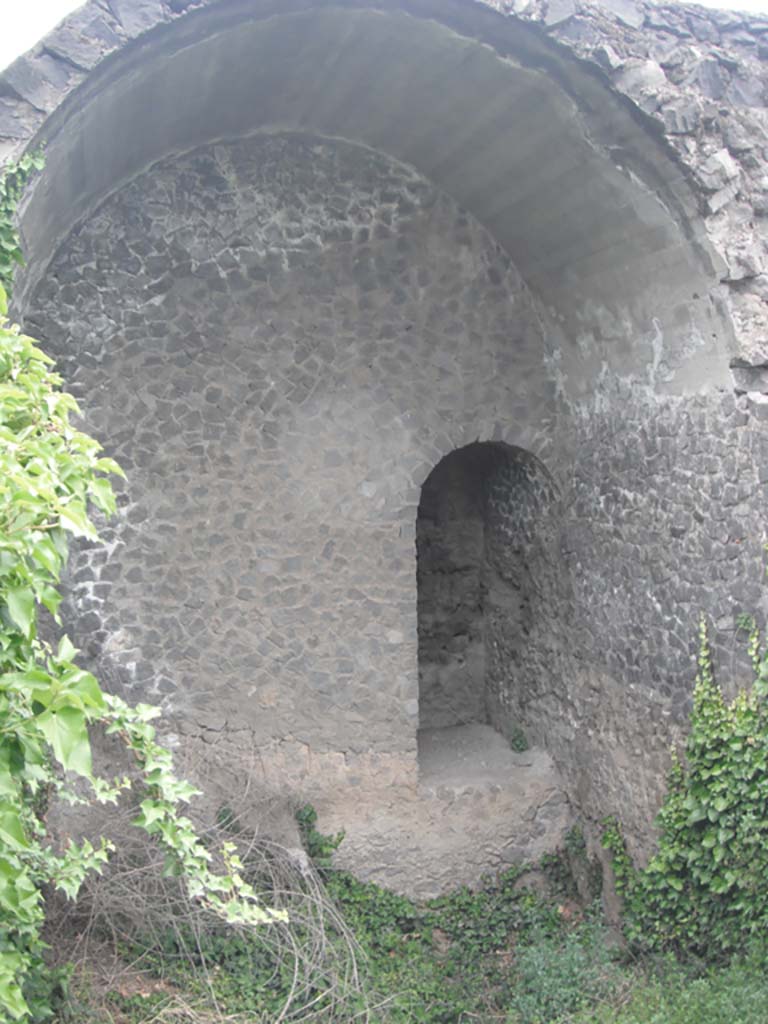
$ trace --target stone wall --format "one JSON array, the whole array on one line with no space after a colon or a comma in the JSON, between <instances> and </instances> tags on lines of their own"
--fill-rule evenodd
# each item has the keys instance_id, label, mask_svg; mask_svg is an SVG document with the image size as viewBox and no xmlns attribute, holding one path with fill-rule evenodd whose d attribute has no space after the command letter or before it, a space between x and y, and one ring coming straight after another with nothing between
<instances>
[{"instance_id":1,"label":"stone wall","mask_svg":"<svg viewBox=\"0 0 768 1024\"><path fill-rule=\"evenodd\" d=\"M715 617L718 645L743 679L734 624L738 611L761 609L762 484L768 459L758 407L745 396L711 395L668 397L606 377L592 400L581 402L558 390L557 360L548 348L545 314L531 299L510 261L475 221L411 170L366 149L294 136L277 136L219 145L161 163L114 195L63 245L33 303L26 324L41 336L85 406L87 423L130 473L118 520L104 529L105 547L83 548L72 569L67 619L89 662L110 687L163 703L176 729L224 764L256 756L267 780L296 792L324 793L348 785L415 784L418 711L415 530L422 483L446 454L479 438L550 435L543 464L513 444L514 457L470 464L469 481L485 480L481 626L473 626L478 670L484 660L486 717L511 740L521 728L529 742L551 751L574 802L586 813L620 810L637 851L648 849L648 826L660 799L670 743L684 729L692 682L696 622L701 609ZM466 507L479 546L479 504Z\"/></svg>"},{"instance_id":2,"label":"stone wall","mask_svg":"<svg viewBox=\"0 0 768 1024\"><path fill-rule=\"evenodd\" d=\"M612 806L629 822L636 849L648 851L653 840L646 829L663 795L670 744L679 740L686 728L695 673L696 629L702 612L711 624L718 678L731 695L751 680L738 615L755 613L762 623L766 618L763 546L767 538L763 510L768 467L768 441L763 420L755 416L745 396L717 394L662 400L617 388L611 396L574 412L563 470L563 564L570 595L559 604L569 650L554 676L560 694L542 694L524 708L534 736L548 733L582 807Z\"/></svg>"},{"instance_id":3,"label":"stone wall","mask_svg":"<svg viewBox=\"0 0 768 1024\"><path fill-rule=\"evenodd\" d=\"M490 473L476 461L443 497L465 496L448 556L483 550L460 605L490 721L511 740L521 730L558 763L532 802L565 830L569 801L586 818L619 812L636 852L648 852L669 756L688 719L698 614L711 616L722 675L736 686L748 678L737 628L739 612L767 612L761 584L768 391L766 236L766 19L625 0L425 0L257 3L209 0L194 5L89 3L33 53L4 73L0 90L0 158L20 152L34 137L48 142L49 167L21 214L31 265L17 292L26 327L41 336L84 406L87 425L130 472L117 521L104 529L106 547L82 547L68 582L67 624L108 687L163 703L175 732L203 752L213 775L237 781L247 761L280 790L311 795L339 827L353 803L373 822L387 788L387 823L408 803L405 847L418 859L422 811L417 789L417 506L428 512L443 457L479 442L507 443L507 454ZM422 574L422 602L440 590L437 620L422 630L422 682L443 648L453 595ZM442 887L466 853L464 812L455 818L456 855L439 879ZM393 872L391 849L379 861L361 839L356 862ZM443 796L434 786L430 850L438 849ZM482 505L465 497L480 475L486 482ZM426 513L419 527L422 552L434 538ZM398 886L406 887L411 861L399 864ZM479 703L463 706L458 717L482 715Z\"/></svg>"},{"instance_id":4,"label":"stone wall","mask_svg":"<svg viewBox=\"0 0 768 1024\"><path fill-rule=\"evenodd\" d=\"M489 720L515 747L532 741L554 752L557 745L540 707L542 696L556 687L558 704L563 704L562 671L567 663L571 628L570 600L561 547L561 509L555 483L541 462L525 451L512 449L501 453L487 482L485 635L486 653L486 698Z\"/></svg>"},{"instance_id":5,"label":"stone wall","mask_svg":"<svg viewBox=\"0 0 768 1024\"><path fill-rule=\"evenodd\" d=\"M712 10L693 4L659 4L637 0L503 0L493 5L520 14L595 66L608 82L654 123L680 161L697 192L708 233L724 260L725 295L736 327L737 361L758 368L766 361L768 225L768 179L765 175L768 139L768 17L763 13ZM764 393L757 373L749 390Z\"/></svg>"},{"instance_id":6,"label":"stone wall","mask_svg":"<svg viewBox=\"0 0 768 1024\"><path fill-rule=\"evenodd\" d=\"M533 429L551 407L552 391L541 366L545 346L533 304L509 260L477 223L412 171L367 150L292 136L246 140L201 151L156 166L105 203L61 249L32 305L27 324L42 337L73 389L85 402L87 425L125 466L131 483L120 499L120 520L103 532L107 545L83 551L73 568L68 619L90 662L109 686L163 703L183 729L249 750L293 742L296 763L327 752L341 758L381 751L415 768L417 702L414 534L421 482L443 455L470 437L492 432L503 409Z\"/></svg>"}]
</instances>

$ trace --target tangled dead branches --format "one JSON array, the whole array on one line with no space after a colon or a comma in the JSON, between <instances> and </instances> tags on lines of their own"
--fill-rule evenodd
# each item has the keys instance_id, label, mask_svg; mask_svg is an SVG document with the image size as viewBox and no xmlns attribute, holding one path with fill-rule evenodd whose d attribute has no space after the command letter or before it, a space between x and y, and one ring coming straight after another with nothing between
<instances>
[{"instance_id":1,"label":"tangled dead branches","mask_svg":"<svg viewBox=\"0 0 768 1024\"><path fill-rule=\"evenodd\" d=\"M290 921L252 930L223 925L220 919L188 899L183 886L167 873L163 852L129 823L133 814L126 809L111 826L116 850L103 876L90 878L75 905L58 904L50 922L48 940L53 950L76 966L77 1016L63 1019L85 1022L82 1000L87 987L91 1003L101 1003L96 1021L121 1021L109 1007L110 995L156 997L142 1024L276 1024L283 1022L364 1022L372 1018L364 986L361 951L305 854L255 835L230 811L203 833L210 850L218 849L224 841L235 842L249 880L273 907L287 910ZM254 1009L245 1010L217 983L229 957L236 965L233 972L241 992L251 986Z\"/></svg>"}]
</instances>

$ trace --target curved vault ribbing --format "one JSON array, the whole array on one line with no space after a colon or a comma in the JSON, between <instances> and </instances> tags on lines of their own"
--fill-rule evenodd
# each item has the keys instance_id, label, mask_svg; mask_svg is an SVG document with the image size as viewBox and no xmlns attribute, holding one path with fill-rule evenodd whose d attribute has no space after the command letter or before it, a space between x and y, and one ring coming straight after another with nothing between
<instances>
[{"instance_id":1,"label":"curved vault ribbing","mask_svg":"<svg viewBox=\"0 0 768 1024\"><path fill-rule=\"evenodd\" d=\"M717 272L682 171L640 113L610 91L593 68L580 64L533 28L469 0L400 0L396 3L222 0L145 34L104 60L44 123L37 136L48 148L48 167L23 212L22 226L30 263L27 292L46 265L52 246L100 199L158 158L211 141L256 132L292 131L344 139L372 147L415 167L488 226L552 316L551 331L566 341L557 371L567 389L583 390L604 364L626 376L642 373L656 389L687 390L714 379L725 380L729 329L711 294Z\"/></svg>"}]
</instances>

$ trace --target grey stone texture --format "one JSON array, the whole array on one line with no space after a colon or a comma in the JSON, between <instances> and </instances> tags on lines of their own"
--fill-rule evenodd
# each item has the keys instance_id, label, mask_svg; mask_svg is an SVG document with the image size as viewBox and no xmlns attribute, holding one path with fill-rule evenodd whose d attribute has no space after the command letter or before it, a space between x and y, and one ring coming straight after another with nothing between
<instances>
[{"instance_id":1,"label":"grey stone texture","mask_svg":"<svg viewBox=\"0 0 768 1024\"><path fill-rule=\"evenodd\" d=\"M262 787L316 802L323 824L350 832L340 858L365 875L423 895L552 847L572 819L619 813L637 855L649 853L672 743L680 741L690 705L698 614L710 616L723 680L734 688L749 678L737 625L740 612L766 613L762 574L764 486L768 477L766 307L766 19L629 0L390 0L202 0L197 4L90 2L0 76L0 161L45 141L49 160L19 215L30 264L17 283L17 315L45 341L83 405L86 424L129 471L116 521L103 527L104 546L82 546L68 579L67 624L107 686L165 706L170 739L234 791L253 772ZM533 748L525 765L503 744L523 732Z\"/></svg>"},{"instance_id":2,"label":"grey stone texture","mask_svg":"<svg viewBox=\"0 0 768 1024\"><path fill-rule=\"evenodd\" d=\"M475 885L482 876L528 860L534 860L562 845L574 817L553 759L543 748L516 754L490 725L471 723L465 725L422 731L419 735L420 784L417 790L404 787L357 794L355 800L338 801L323 814L329 827L347 831L337 856L340 863L367 879L385 879L392 887L427 899L462 884Z\"/></svg>"},{"instance_id":3,"label":"grey stone texture","mask_svg":"<svg viewBox=\"0 0 768 1024\"><path fill-rule=\"evenodd\" d=\"M529 301L509 261L477 225L417 176L368 151L293 137L246 141L198 153L152 169L99 210L55 259L28 321L60 360L65 376L87 403L89 428L105 438L132 480L113 542L123 554L119 560L96 548L89 558L91 569L106 561L109 581L74 578L93 656L106 641L119 682L220 723L232 718L260 741L296 733L315 747L381 749L413 748L415 647L412 632L413 539L420 480L431 464L475 426L479 407L487 417L511 396L500 384L514 358L520 419L546 404L547 389L537 367L540 338ZM104 594L105 614L96 630L92 598ZM457 388L476 399L452 408ZM435 401L446 413L430 414Z\"/></svg>"},{"instance_id":4,"label":"grey stone texture","mask_svg":"<svg viewBox=\"0 0 768 1024\"><path fill-rule=\"evenodd\" d=\"M553 734L541 729L541 704L559 669L559 653L567 641L562 619L569 602L562 553L563 512L557 486L541 462L530 454L517 449L501 450L486 481L485 647L486 651L485 697L488 721L515 746L529 742L529 730L536 723L538 744L551 745ZM526 704L526 692L535 694L532 704Z\"/></svg>"}]
</instances>

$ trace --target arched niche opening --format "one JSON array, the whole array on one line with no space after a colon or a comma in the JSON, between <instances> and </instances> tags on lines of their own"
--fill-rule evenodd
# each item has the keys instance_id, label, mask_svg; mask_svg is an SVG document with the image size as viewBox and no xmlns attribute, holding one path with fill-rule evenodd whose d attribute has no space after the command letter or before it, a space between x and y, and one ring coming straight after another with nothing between
<instances>
[{"instance_id":1,"label":"arched niche opening","mask_svg":"<svg viewBox=\"0 0 768 1024\"><path fill-rule=\"evenodd\" d=\"M434 468L423 484L416 527L418 612L419 710L419 765L422 778L433 775L447 758L472 770L475 756L484 763L500 753L499 768L510 766L507 751L523 752L533 745L546 745L536 710L537 696L544 691L552 653L540 641L537 619L541 608L548 604L558 577L559 515L557 487L543 464L531 452L499 442L475 442L449 453Z\"/></svg>"}]
</instances>

